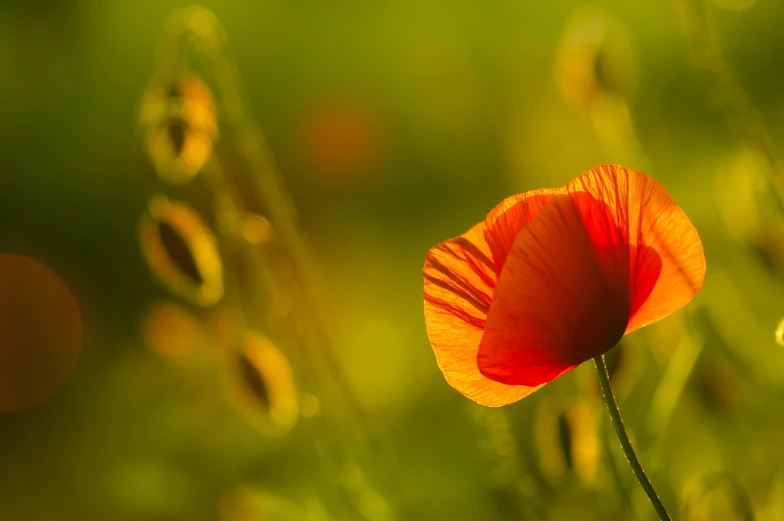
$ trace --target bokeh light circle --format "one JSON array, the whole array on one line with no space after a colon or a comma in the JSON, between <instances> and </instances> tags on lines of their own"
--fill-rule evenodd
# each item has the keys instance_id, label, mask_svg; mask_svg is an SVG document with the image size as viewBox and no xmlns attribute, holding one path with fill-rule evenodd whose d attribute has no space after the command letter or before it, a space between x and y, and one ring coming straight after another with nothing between
<instances>
[{"instance_id":1,"label":"bokeh light circle","mask_svg":"<svg viewBox=\"0 0 784 521\"><path fill-rule=\"evenodd\" d=\"M303 111L300 124L297 155L304 160L306 168L315 176L333 181L359 179L377 171L383 158L385 136L376 109L364 101L349 97L338 99L325 99L314 102Z\"/></svg>"},{"instance_id":2,"label":"bokeh light circle","mask_svg":"<svg viewBox=\"0 0 784 521\"><path fill-rule=\"evenodd\" d=\"M200 348L206 343L207 335L204 325L199 319L182 306L173 302L161 302L152 306L146 314L142 327L142 337L149 348L165 360L175 363L184 363L197 360L202 353Z\"/></svg>"},{"instance_id":3,"label":"bokeh light circle","mask_svg":"<svg viewBox=\"0 0 784 521\"><path fill-rule=\"evenodd\" d=\"M69 378L76 366L82 346L83 336L81 314L78 303L66 283L55 273L39 262L25 256L13 254L0 254L0 412L15 412L30 408L52 397Z\"/></svg>"}]
</instances>

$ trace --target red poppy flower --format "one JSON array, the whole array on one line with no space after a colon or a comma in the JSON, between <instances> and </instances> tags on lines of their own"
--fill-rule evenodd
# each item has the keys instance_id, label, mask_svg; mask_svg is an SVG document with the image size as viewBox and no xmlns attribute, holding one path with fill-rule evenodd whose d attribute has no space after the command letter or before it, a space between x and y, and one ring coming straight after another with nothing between
<instances>
[{"instance_id":1,"label":"red poppy flower","mask_svg":"<svg viewBox=\"0 0 784 521\"><path fill-rule=\"evenodd\" d=\"M461 393L482 405L501 406L519 400L583 362L608 351L627 333L665 317L687 304L701 287L705 271L705 260L699 236L690 221L662 186L644 174L615 165L599 165L561 188L536 190L508 198L491 211L486 219L460 236L437 245L428 252L424 269L424 301L427 330L439 366L448 382Z\"/></svg>"}]
</instances>

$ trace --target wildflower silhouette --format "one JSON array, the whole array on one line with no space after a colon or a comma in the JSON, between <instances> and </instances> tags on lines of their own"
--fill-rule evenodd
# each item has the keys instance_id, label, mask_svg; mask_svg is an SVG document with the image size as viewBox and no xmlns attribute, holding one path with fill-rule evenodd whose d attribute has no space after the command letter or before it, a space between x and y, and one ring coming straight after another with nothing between
<instances>
[{"instance_id":1,"label":"wildflower silhouette","mask_svg":"<svg viewBox=\"0 0 784 521\"><path fill-rule=\"evenodd\" d=\"M626 334L669 315L687 304L701 287L705 271L705 260L699 236L688 218L660 184L641 173L615 165L600 165L560 188L536 190L507 198L489 213L486 219L460 236L437 245L428 252L424 269L424 302L427 331L439 366L448 382L462 394L483 405L498 407L517 401L588 360L595 360L604 397L628 459L662 519L669 519L642 472L626 436L609 383L602 355L613 347Z\"/></svg>"}]
</instances>

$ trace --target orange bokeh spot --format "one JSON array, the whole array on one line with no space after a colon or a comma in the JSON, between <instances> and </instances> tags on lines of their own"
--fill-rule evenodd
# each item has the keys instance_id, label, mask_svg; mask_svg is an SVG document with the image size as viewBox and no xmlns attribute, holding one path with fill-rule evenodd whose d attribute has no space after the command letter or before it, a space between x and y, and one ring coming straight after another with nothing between
<instances>
[{"instance_id":1,"label":"orange bokeh spot","mask_svg":"<svg viewBox=\"0 0 784 521\"><path fill-rule=\"evenodd\" d=\"M51 398L67 380L75 368L82 345L82 324L79 306L67 285L51 270L35 260L16 254L0 254L0 412L12 412L24 410Z\"/></svg>"},{"instance_id":2,"label":"orange bokeh spot","mask_svg":"<svg viewBox=\"0 0 784 521\"><path fill-rule=\"evenodd\" d=\"M205 331L198 319L181 306L174 303L159 303L149 310L143 324L143 337L147 345L158 354L171 361L178 361L188 358L200 345L205 335Z\"/></svg>"},{"instance_id":3,"label":"orange bokeh spot","mask_svg":"<svg viewBox=\"0 0 784 521\"><path fill-rule=\"evenodd\" d=\"M300 134L300 152L306 163L307 168L316 175L334 178L348 178L361 176L377 166L381 150L382 140L381 130L378 120L368 108L355 101L340 101L321 104L312 107L304 113Z\"/></svg>"}]
</instances>

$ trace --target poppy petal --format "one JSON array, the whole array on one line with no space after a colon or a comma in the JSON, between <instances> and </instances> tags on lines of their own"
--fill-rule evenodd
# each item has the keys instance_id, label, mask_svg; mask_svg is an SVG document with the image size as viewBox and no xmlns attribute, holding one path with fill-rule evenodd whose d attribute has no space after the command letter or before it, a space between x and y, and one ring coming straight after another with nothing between
<instances>
[{"instance_id":1,"label":"poppy petal","mask_svg":"<svg viewBox=\"0 0 784 521\"><path fill-rule=\"evenodd\" d=\"M497 205L488 215L485 221L485 238L495 261L499 267L503 265L516 237L530 222L534 220L546 203L555 195L565 193L564 187L555 189L540 189L509 197Z\"/></svg>"},{"instance_id":2,"label":"poppy petal","mask_svg":"<svg viewBox=\"0 0 784 521\"><path fill-rule=\"evenodd\" d=\"M567 185L569 191L586 192L603 201L611 208L617 224L631 248L629 269L631 299L630 318L626 333L630 332L665 317L681 308L695 296L703 282L706 266L702 245L696 230L683 211L660 184L644 174L615 165L601 165L582 175Z\"/></svg>"},{"instance_id":3,"label":"poppy petal","mask_svg":"<svg viewBox=\"0 0 784 521\"><path fill-rule=\"evenodd\" d=\"M491 259L483 235L484 225L480 223L461 236L446 241L434 247L428 252L423 272L425 283L424 297L426 301L454 315L467 325L482 329L498 276L499 269Z\"/></svg>"},{"instance_id":4,"label":"poppy petal","mask_svg":"<svg viewBox=\"0 0 784 521\"><path fill-rule=\"evenodd\" d=\"M629 248L618 248L616 242L622 235L609 216L610 211L603 202L587 194L565 194L552 197L539 214L515 239L496 287L478 352L477 363L481 373L495 381L509 385L539 386L573 369L581 363L610 349L622 336L628 323L628 279L618 279L612 271L614 266L622 265L625 256L628 267ZM605 243L595 240L599 235Z\"/></svg>"},{"instance_id":5,"label":"poppy petal","mask_svg":"<svg viewBox=\"0 0 784 521\"><path fill-rule=\"evenodd\" d=\"M491 300L498 276L499 269L491 259L492 254L485 240L485 223L480 223L461 236L437 245L429 251L423 272L424 278L424 306L427 332L439 366L449 384L464 395L483 405L497 407L520 400L536 389L524 386L509 386L495 382L480 374L477 364L477 354Z\"/></svg>"}]
</instances>

